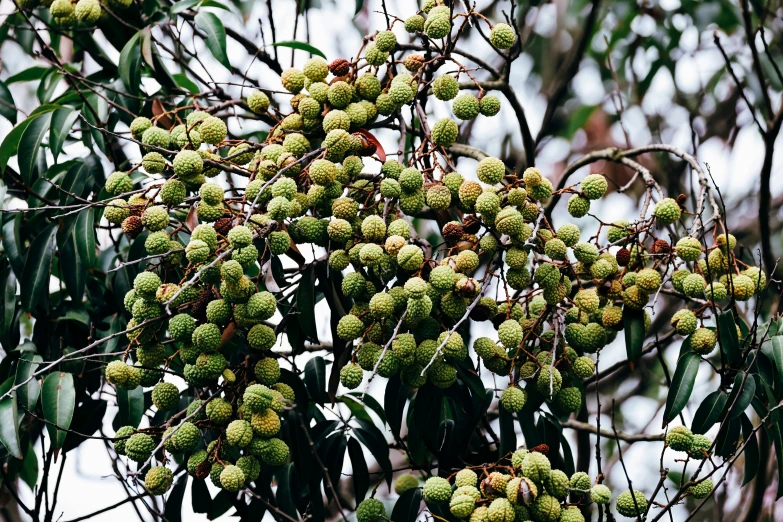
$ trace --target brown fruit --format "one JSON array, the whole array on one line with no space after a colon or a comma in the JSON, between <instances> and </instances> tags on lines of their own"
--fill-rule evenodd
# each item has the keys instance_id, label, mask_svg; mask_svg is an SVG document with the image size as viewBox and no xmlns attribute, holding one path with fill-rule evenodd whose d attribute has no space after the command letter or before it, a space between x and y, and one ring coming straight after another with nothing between
<instances>
[{"instance_id":1,"label":"brown fruit","mask_svg":"<svg viewBox=\"0 0 783 522\"><path fill-rule=\"evenodd\" d=\"M350 62L343 58L339 58L332 61L329 65L329 69L331 73L335 76L344 76L348 74L350 70Z\"/></svg>"}]
</instances>

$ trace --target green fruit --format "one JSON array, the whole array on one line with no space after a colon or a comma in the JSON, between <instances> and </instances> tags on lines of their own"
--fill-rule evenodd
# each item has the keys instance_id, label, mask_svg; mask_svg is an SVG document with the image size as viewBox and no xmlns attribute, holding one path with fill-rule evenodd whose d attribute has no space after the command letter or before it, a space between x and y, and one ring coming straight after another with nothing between
<instances>
[{"instance_id":1,"label":"green fruit","mask_svg":"<svg viewBox=\"0 0 783 522\"><path fill-rule=\"evenodd\" d=\"M503 162L497 158L491 157L487 157L480 161L477 167L476 173L480 181L492 185L499 183L503 178L505 174L505 166Z\"/></svg>"},{"instance_id":2,"label":"green fruit","mask_svg":"<svg viewBox=\"0 0 783 522\"><path fill-rule=\"evenodd\" d=\"M447 480L440 477L430 477L425 483L423 489L423 497L426 502L435 504L447 502L450 498L452 493L451 486Z\"/></svg>"},{"instance_id":3,"label":"green fruit","mask_svg":"<svg viewBox=\"0 0 783 522\"><path fill-rule=\"evenodd\" d=\"M467 468L458 472L455 477L455 484L458 488L461 487L468 486L475 487L478 482L478 477L476 473L472 470Z\"/></svg>"},{"instance_id":4,"label":"green fruit","mask_svg":"<svg viewBox=\"0 0 783 522\"><path fill-rule=\"evenodd\" d=\"M169 217L168 212L164 207L158 206L150 206L142 213L141 220L143 225L152 232L162 230L168 226L169 222Z\"/></svg>"},{"instance_id":5,"label":"green fruit","mask_svg":"<svg viewBox=\"0 0 783 522\"><path fill-rule=\"evenodd\" d=\"M710 455L709 449L713 443L712 439L704 435L694 434L691 438L691 444L687 454L693 459L698 460L703 460Z\"/></svg>"},{"instance_id":6,"label":"green fruit","mask_svg":"<svg viewBox=\"0 0 783 522\"><path fill-rule=\"evenodd\" d=\"M123 426L115 432L113 440L115 451L120 455L125 455L125 450L127 439L135 433L135 428L132 426Z\"/></svg>"},{"instance_id":7,"label":"green fruit","mask_svg":"<svg viewBox=\"0 0 783 522\"><path fill-rule=\"evenodd\" d=\"M376 499L372 498L367 498L360 502L356 509L356 518L357 522L380 522L386 519L386 511L383 503Z\"/></svg>"},{"instance_id":8,"label":"green fruit","mask_svg":"<svg viewBox=\"0 0 783 522\"><path fill-rule=\"evenodd\" d=\"M247 342L251 349L262 351L270 350L276 342L277 338L274 330L267 325L257 324L251 328L247 335Z\"/></svg>"},{"instance_id":9,"label":"green fruit","mask_svg":"<svg viewBox=\"0 0 783 522\"><path fill-rule=\"evenodd\" d=\"M172 471L164 466L157 466L149 469L145 476L144 483L147 490L154 495L162 495L171 487L174 477Z\"/></svg>"},{"instance_id":10,"label":"green fruit","mask_svg":"<svg viewBox=\"0 0 783 522\"><path fill-rule=\"evenodd\" d=\"M521 467L522 474L533 481L540 484L548 477L551 471L551 463L547 457L541 453L537 452L528 452L525 456L522 462Z\"/></svg>"},{"instance_id":11,"label":"green fruit","mask_svg":"<svg viewBox=\"0 0 783 522\"><path fill-rule=\"evenodd\" d=\"M390 53L380 50L375 43L369 43L365 48L365 58L370 65L379 66L383 65L388 58Z\"/></svg>"},{"instance_id":12,"label":"green fruit","mask_svg":"<svg viewBox=\"0 0 783 522\"><path fill-rule=\"evenodd\" d=\"M254 368L254 374L259 383L266 385L272 385L279 380L281 373L279 364L276 359L269 357L265 357L257 362Z\"/></svg>"},{"instance_id":13,"label":"green fruit","mask_svg":"<svg viewBox=\"0 0 783 522\"><path fill-rule=\"evenodd\" d=\"M356 389L361 384L363 377L363 369L357 364L353 363L349 363L340 370L340 381L342 385L349 389Z\"/></svg>"},{"instance_id":14,"label":"green fruit","mask_svg":"<svg viewBox=\"0 0 783 522\"><path fill-rule=\"evenodd\" d=\"M245 479L245 475L239 467L235 465L227 465L221 470L219 478L222 488L230 492L236 492L244 485Z\"/></svg>"},{"instance_id":15,"label":"green fruit","mask_svg":"<svg viewBox=\"0 0 783 522\"><path fill-rule=\"evenodd\" d=\"M436 98L440 100L447 101L454 99L457 95L459 91L459 85L457 80L451 75L441 75L434 80L432 86L433 92Z\"/></svg>"},{"instance_id":16,"label":"green fruit","mask_svg":"<svg viewBox=\"0 0 783 522\"><path fill-rule=\"evenodd\" d=\"M618 513L628 518L635 518L646 512L647 508L647 500L642 492L635 490L633 492L629 491L625 491L618 496L616 502L616 508Z\"/></svg>"},{"instance_id":17,"label":"green fruit","mask_svg":"<svg viewBox=\"0 0 783 522\"><path fill-rule=\"evenodd\" d=\"M504 409L512 413L520 411L525 405L527 398L527 393L523 390L515 386L505 389L501 396L500 402Z\"/></svg>"},{"instance_id":18,"label":"green fruit","mask_svg":"<svg viewBox=\"0 0 783 522\"><path fill-rule=\"evenodd\" d=\"M705 328L697 328L690 338L692 350L701 355L706 355L713 351L717 342L717 337L715 331Z\"/></svg>"},{"instance_id":19,"label":"green fruit","mask_svg":"<svg viewBox=\"0 0 783 522\"><path fill-rule=\"evenodd\" d=\"M471 120L478 116L480 110L479 107L479 102L477 98L471 94L464 94L457 97L453 102L452 109L456 117L461 120Z\"/></svg>"},{"instance_id":20,"label":"green fruit","mask_svg":"<svg viewBox=\"0 0 783 522\"><path fill-rule=\"evenodd\" d=\"M492 29L490 33L490 43L499 49L509 49L514 43L516 39L516 35L513 29L508 24L502 23L497 23Z\"/></svg>"},{"instance_id":21,"label":"green fruit","mask_svg":"<svg viewBox=\"0 0 783 522\"><path fill-rule=\"evenodd\" d=\"M146 461L150 456L155 447L155 442L150 436L144 433L135 433L125 442L125 453L130 459L140 463Z\"/></svg>"},{"instance_id":22,"label":"green fruit","mask_svg":"<svg viewBox=\"0 0 783 522\"><path fill-rule=\"evenodd\" d=\"M698 320L691 310L683 309L676 312L672 317L670 321L671 325L675 327L676 331L681 335L688 336L696 331L698 324Z\"/></svg>"},{"instance_id":23,"label":"green fruit","mask_svg":"<svg viewBox=\"0 0 783 522\"><path fill-rule=\"evenodd\" d=\"M692 434L691 430L684 426L679 426L671 429L666 435L666 445L676 451L681 451L686 452L691 448L693 434Z\"/></svg>"},{"instance_id":24,"label":"green fruit","mask_svg":"<svg viewBox=\"0 0 783 522\"><path fill-rule=\"evenodd\" d=\"M590 497L591 501L597 504L608 504L611 499L611 490L606 486L602 484L593 486L590 490Z\"/></svg>"},{"instance_id":25,"label":"green fruit","mask_svg":"<svg viewBox=\"0 0 783 522\"><path fill-rule=\"evenodd\" d=\"M573 194L569 199L567 205L567 209L570 215L576 218L580 218L584 216L589 212L590 208L590 200L578 194Z\"/></svg>"},{"instance_id":26,"label":"green fruit","mask_svg":"<svg viewBox=\"0 0 783 522\"><path fill-rule=\"evenodd\" d=\"M583 194L587 199L592 200L600 199L606 192L608 185L606 178L601 174L590 174L583 179L581 183L582 191Z\"/></svg>"},{"instance_id":27,"label":"green fruit","mask_svg":"<svg viewBox=\"0 0 783 522\"><path fill-rule=\"evenodd\" d=\"M501 104L499 100L496 96L490 95L486 95L479 100L479 110L482 115L490 117L494 116L499 113L501 108Z\"/></svg>"},{"instance_id":28,"label":"green fruit","mask_svg":"<svg viewBox=\"0 0 783 522\"><path fill-rule=\"evenodd\" d=\"M122 193L128 192L133 189L133 183L128 175L123 172L114 172L108 176L105 185L106 191L113 195L118 195Z\"/></svg>"},{"instance_id":29,"label":"green fruit","mask_svg":"<svg viewBox=\"0 0 783 522\"><path fill-rule=\"evenodd\" d=\"M653 214L661 224L666 225L674 223L680 219L681 213L679 204L674 199L666 198L657 203L654 209Z\"/></svg>"},{"instance_id":30,"label":"green fruit","mask_svg":"<svg viewBox=\"0 0 783 522\"><path fill-rule=\"evenodd\" d=\"M455 143L458 137L459 132L457 124L449 118L442 118L433 125L431 135L433 143L437 146L444 147L449 147Z\"/></svg>"},{"instance_id":31,"label":"green fruit","mask_svg":"<svg viewBox=\"0 0 783 522\"><path fill-rule=\"evenodd\" d=\"M713 480L707 478L692 486L690 486L688 492L696 499L701 500L709 497L712 492L714 488Z\"/></svg>"},{"instance_id":32,"label":"green fruit","mask_svg":"<svg viewBox=\"0 0 783 522\"><path fill-rule=\"evenodd\" d=\"M249 422L245 420L233 420L226 428L226 440L231 446L244 447L251 443L253 436L253 430Z\"/></svg>"}]
</instances>

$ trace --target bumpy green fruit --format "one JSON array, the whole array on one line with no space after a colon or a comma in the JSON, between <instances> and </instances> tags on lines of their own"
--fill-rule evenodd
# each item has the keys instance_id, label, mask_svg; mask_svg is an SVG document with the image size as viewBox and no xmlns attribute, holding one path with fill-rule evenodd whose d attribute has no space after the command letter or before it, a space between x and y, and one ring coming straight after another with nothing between
<instances>
[{"instance_id":1,"label":"bumpy green fruit","mask_svg":"<svg viewBox=\"0 0 783 522\"><path fill-rule=\"evenodd\" d=\"M693 435L690 429L684 426L679 426L671 429L666 436L666 445L676 451L681 451L686 452L690 449Z\"/></svg>"},{"instance_id":2,"label":"bumpy green fruit","mask_svg":"<svg viewBox=\"0 0 783 522\"><path fill-rule=\"evenodd\" d=\"M152 391L152 400L154 405L161 411L171 410L177 407L179 400L179 391L173 383L163 382L155 386Z\"/></svg>"},{"instance_id":3,"label":"bumpy green fruit","mask_svg":"<svg viewBox=\"0 0 783 522\"><path fill-rule=\"evenodd\" d=\"M680 219L681 212L679 204L674 199L666 198L657 203L654 209L653 214L661 224L666 225L674 223Z\"/></svg>"},{"instance_id":4,"label":"bumpy green fruit","mask_svg":"<svg viewBox=\"0 0 783 522\"><path fill-rule=\"evenodd\" d=\"M535 452L528 452L522 461L521 468L523 475L537 483L542 483L549 475L551 471L551 464L548 458L541 453Z\"/></svg>"},{"instance_id":5,"label":"bumpy green fruit","mask_svg":"<svg viewBox=\"0 0 783 522\"><path fill-rule=\"evenodd\" d=\"M504 409L512 413L520 411L525 405L527 398L527 393L523 390L515 386L505 389L501 396L500 402Z\"/></svg>"},{"instance_id":6,"label":"bumpy green fruit","mask_svg":"<svg viewBox=\"0 0 783 522\"><path fill-rule=\"evenodd\" d=\"M253 350L265 351L271 349L277 341L276 335L273 329L266 325L259 324L253 326L248 333L247 338L248 344Z\"/></svg>"},{"instance_id":7,"label":"bumpy green fruit","mask_svg":"<svg viewBox=\"0 0 783 522\"><path fill-rule=\"evenodd\" d=\"M691 347L693 351L699 354L704 355L708 354L714 350L717 342L717 337L715 332L707 328L697 328L690 338L691 342Z\"/></svg>"},{"instance_id":8,"label":"bumpy green fruit","mask_svg":"<svg viewBox=\"0 0 783 522\"><path fill-rule=\"evenodd\" d=\"M712 492L714 488L713 480L707 478L696 484L690 487L688 491L694 498L699 500L707 498Z\"/></svg>"},{"instance_id":9,"label":"bumpy green fruit","mask_svg":"<svg viewBox=\"0 0 783 522\"><path fill-rule=\"evenodd\" d=\"M433 92L436 98L440 100L447 101L454 99L457 95L459 91L459 85L457 80L451 75L441 75L434 80L432 86Z\"/></svg>"},{"instance_id":10,"label":"bumpy green fruit","mask_svg":"<svg viewBox=\"0 0 783 522\"><path fill-rule=\"evenodd\" d=\"M536 520L543 522L557 522L560 516L561 510L560 504L556 498L550 495L544 494L540 494L531 507L531 512Z\"/></svg>"},{"instance_id":11,"label":"bumpy green fruit","mask_svg":"<svg viewBox=\"0 0 783 522\"><path fill-rule=\"evenodd\" d=\"M634 518L646 512L647 506L647 500L642 492L635 490L633 492L629 491L625 491L618 496L616 502L616 508L618 513L628 518Z\"/></svg>"},{"instance_id":12,"label":"bumpy green fruit","mask_svg":"<svg viewBox=\"0 0 783 522\"><path fill-rule=\"evenodd\" d=\"M499 100L496 96L490 95L486 95L479 100L479 110L482 115L490 117L494 116L499 113L501 108L501 104Z\"/></svg>"},{"instance_id":13,"label":"bumpy green fruit","mask_svg":"<svg viewBox=\"0 0 783 522\"><path fill-rule=\"evenodd\" d=\"M690 457L696 460L702 460L706 458L710 455L709 450L713 442L709 437L702 435L694 434L691 439L691 445L688 451Z\"/></svg>"},{"instance_id":14,"label":"bumpy green fruit","mask_svg":"<svg viewBox=\"0 0 783 522\"><path fill-rule=\"evenodd\" d=\"M472 496L465 494L455 494L450 501L450 511L456 518L468 518L475 509L475 500Z\"/></svg>"},{"instance_id":15,"label":"bumpy green fruit","mask_svg":"<svg viewBox=\"0 0 783 522\"><path fill-rule=\"evenodd\" d=\"M431 136L434 144L443 147L448 147L452 145L456 142L459 132L457 124L449 118L442 118L433 125Z\"/></svg>"},{"instance_id":16,"label":"bumpy green fruit","mask_svg":"<svg viewBox=\"0 0 783 522\"><path fill-rule=\"evenodd\" d=\"M253 437L253 430L249 422L245 420L234 420L226 427L226 440L231 446L243 447L247 446L251 441Z\"/></svg>"},{"instance_id":17,"label":"bumpy green fruit","mask_svg":"<svg viewBox=\"0 0 783 522\"><path fill-rule=\"evenodd\" d=\"M576 218L580 218L584 216L589 212L590 208L590 200L578 194L573 194L569 199L567 205L567 209L570 215Z\"/></svg>"},{"instance_id":18,"label":"bumpy green fruit","mask_svg":"<svg viewBox=\"0 0 783 522\"><path fill-rule=\"evenodd\" d=\"M129 437L135 433L135 428L132 426L123 426L115 432L113 441L115 450L119 455L125 455L125 449L126 443Z\"/></svg>"},{"instance_id":19,"label":"bumpy green fruit","mask_svg":"<svg viewBox=\"0 0 783 522\"><path fill-rule=\"evenodd\" d=\"M577 412L581 409L582 401L582 393L577 387L568 387L560 390L556 397L557 404L563 410L571 412Z\"/></svg>"},{"instance_id":20,"label":"bumpy green fruit","mask_svg":"<svg viewBox=\"0 0 783 522\"><path fill-rule=\"evenodd\" d=\"M505 173L505 166L502 161L497 158L491 157L487 157L480 161L477 167L476 173L480 181L492 185L499 183L502 180Z\"/></svg>"},{"instance_id":21,"label":"bumpy green fruit","mask_svg":"<svg viewBox=\"0 0 783 522\"><path fill-rule=\"evenodd\" d=\"M244 485L245 479L245 475L239 467L235 465L227 465L220 473L220 485L226 490L230 492L236 492Z\"/></svg>"},{"instance_id":22,"label":"bumpy green fruit","mask_svg":"<svg viewBox=\"0 0 783 522\"><path fill-rule=\"evenodd\" d=\"M454 101L452 107L455 116L461 120L471 120L478 116L480 110L479 106L479 102L477 98L471 94L464 94L457 97Z\"/></svg>"},{"instance_id":23,"label":"bumpy green fruit","mask_svg":"<svg viewBox=\"0 0 783 522\"><path fill-rule=\"evenodd\" d=\"M675 327L676 331L681 335L688 336L695 332L698 325L697 317L689 310L683 309L676 312L672 317L670 321L671 325Z\"/></svg>"},{"instance_id":24,"label":"bumpy green fruit","mask_svg":"<svg viewBox=\"0 0 783 522\"><path fill-rule=\"evenodd\" d=\"M172 471L164 466L157 466L149 469L145 476L144 483L145 483L145 487L152 495L162 495L171 487L174 477Z\"/></svg>"},{"instance_id":25,"label":"bumpy green fruit","mask_svg":"<svg viewBox=\"0 0 783 522\"><path fill-rule=\"evenodd\" d=\"M383 503L376 499L372 498L368 498L359 503L356 509L356 516L357 522L380 522L386 519L386 511Z\"/></svg>"},{"instance_id":26,"label":"bumpy green fruit","mask_svg":"<svg viewBox=\"0 0 783 522\"><path fill-rule=\"evenodd\" d=\"M265 357L257 362L254 368L254 374L260 383L266 385L273 385L280 377L281 373L279 364L277 360L270 357Z\"/></svg>"},{"instance_id":27,"label":"bumpy green fruit","mask_svg":"<svg viewBox=\"0 0 783 522\"><path fill-rule=\"evenodd\" d=\"M593 486L590 490L590 497L591 501L597 504L608 504L611 499L611 490L606 486L602 484Z\"/></svg>"},{"instance_id":28,"label":"bumpy green fruit","mask_svg":"<svg viewBox=\"0 0 783 522\"><path fill-rule=\"evenodd\" d=\"M493 27L490 33L490 43L499 49L509 49L514 44L516 37L514 30L507 24L503 23L499 23Z\"/></svg>"},{"instance_id":29,"label":"bumpy green fruit","mask_svg":"<svg viewBox=\"0 0 783 522\"><path fill-rule=\"evenodd\" d=\"M451 496L451 486L448 481L440 477L430 477L425 483L423 489L423 497L426 502L435 504L447 502Z\"/></svg>"},{"instance_id":30,"label":"bumpy green fruit","mask_svg":"<svg viewBox=\"0 0 783 522\"><path fill-rule=\"evenodd\" d=\"M145 462L150 456L155 447L155 442L150 436L144 433L135 433L125 442L125 454L132 460L139 462Z\"/></svg>"}]
</instances>

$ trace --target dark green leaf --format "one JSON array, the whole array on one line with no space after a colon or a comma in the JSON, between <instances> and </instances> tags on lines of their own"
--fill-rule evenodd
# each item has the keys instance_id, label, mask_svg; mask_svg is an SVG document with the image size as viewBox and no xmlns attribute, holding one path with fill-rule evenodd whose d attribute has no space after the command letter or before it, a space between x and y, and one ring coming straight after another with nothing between
<instances>
[{"instance_id":1,"label":"dark green leaf","mask_svg":"<svg viewBox=\"0 0 783 522\"><path fill-rule=\"evenodd\" d=\"M724 423L715 441L715 453L721 457L727 458L733 454L737 448L739 443L741 427L740 419L736 418L732 420Z\"/></svg>"},{"instance_id":2,"label":"dark green leaf","mask_svg":"<svg viewBox=\"0 0 783 522\"><path fill-rule=\"evenodd\" d=\"M337 398L337 399L348 407L354 417L371 422L372 422L372 418L366 410L363 404L358 401L360 399L349 396L341 396Z\"/></svg>"},{"instance_id":3,"label":"dark green leaf","mask_svg":"<svg viewBox=\"0 0 783 522\"><path fill-rule=\"evenodd\" d=\"M132 390L127 390L120 388L116 389L119 412L120 426L128 426L138 427L145 412L143 388L139 386Z\"/></svg>"},{"instance_id":4,"label":"dark green leaf","mask_svg":"<svg viewBox=\"0 0 783 522\"><path fill-rule=\"evenodd\" d=\"M30 124L36 118L29 118L21 122L9 132L0 145L0 172L4 171L7 165L9 159L17 154L20 138Z\"/></svg>"},{"instance_id":5,"label":"dark green leaf","mask_svg":"<svg viewBox=\"0 0 783 522\"><path fill-rule=\"evenodd\" d=\"M186 90L192 94L198 94L200 91L196 83L191 80L186 74L182 73L172 74L173 78L177 84L177 85Z\"/></svg>"},{"instance_id":6,"label":"dark green leaf","mask_svg":"<svg viewBox=\"0 0 783 522\"><path fill-rule=\"evenodd\" d=\"M294 475L294 463L285 464L275 475L277 480L277 491L275 497L279 508L285 513L291 517L298 520L294 497L295 493L294 489L295 487L293 473Z\"/></svg>"},{"instance_id":7,"label":"dark green leaf","mask_svg":"<svg viewBox=\"0 0 783 522\"><path fill-rule=\"evenodd\" d=\"M64 107L53 111L50 128L49 147L56 162L68 135L79 116L79 112L68 107Z\"/></svg>"},{"instance_id":8,"label":"dark green leaf","mask_svg":"<svg viewBox=\"0 0 783 522\"><path fill-rule=\"evenodd\" d=\"M42 356L29 352L25 352L21 357L17 367L14 385L18 385L30 379L25 385L21 386L17 391L17 396L22 407L28 411L34 411L38 400L41 388L40 384L36 378L29 379L35 372L40 364L43 360Z\"/></svg>"},{"instance_id":9,"label":"dark green leaf","mask_svg":"<svg viewBox=\"0 0 783 522\"><path fill-rule=\"evenodd\" d=\"M130 94L138 93L141 80L141 49L139 43L141 32L137 32L134 36L129 39L123 48L120 55L118 69L120 78Z\"/></svg>"},{"instance_id":10,"label":"dark green leaf","mask_svg":"<svg viewBox=\"0 0 783 522\"><path fill-rule=\"evenodd\" d=\"M18 145L18 151L19 173L23 180L29 185L33 185L39 149L48 132L52 114L47 112L33 119L31 123L26 127L19 140Z\"/></svg>"},{"instance_id":11,"label":"dark green leaf","mask_svg":"<svg viewBox=\"0 0 783 522\"><path fill-rule=\"evenodd\" d=\"M322 57L326 60L326 55L321 51L315 47L307 43L299 41L286 41L282 42L278 42L271 45L278 47L285 47L294 49L298 50L302 50L315 55Z\"/></svg>"},{"instance_id":12,"label":"dark green leaf","mask_svg":"<svg viewBox=\"0 0 783 522\"><path fill-rule=\"evenodd\" d=\"M642 311L626 309L623 314L623 319L627 357L632 369L639 360L641 356L645 337L644 320L644 315Z\"/></svg>"},{"instance_id":13,"label":"dark green leaf","mask_svg":"<svg viewBox=\"0 0 783 522\"><path fill-rule=\"evenodd\" d=\"M745 461L744 468L744 474L742 486L748 484L756 475L760 466L760 456L758 442L755 432L753 430L753 426L749 418L743 413L740 418L743 436L746 442L744 452L744 457Z\"/></svg>"},{"instance_id":14,"label":"dark green leaf","mask_svg":"<svg viewBox=\"0 0 783 522\"><path fill-rule=\"evenodd\" d=\"M192 508L195 513L200 513L204 514L210 511L212 500L205 481L203 480L194 480L192 483L191 496Z\"/></svg>"},{"instance_id":15,"label":"dark green leaf","mask_svg":"<svg viewBox=\"0 0 783 522\"><path fill-rule=\"evenodd\" d=\"M777 382L783 385L783 337L776 336L771 339L771 358L774 362L777 373Z\"/></svg>"},{"instance_id":16,"label":"dark green leaf","mask_svg":"<svg viewBox=\"0 0 783 522\"><path fill-rule=\"evenodd\" d=\"M727 401L726 407L731 409L728 412L726 419L731 420L740 416L750 404L755 393L756 385L755 379L749 375L745 379L745 374L740 373L735 376L734 385Z\"/></svg>"},{"instance_id":17,"label":"dark green leaf","mask_svg":"<svg viewBox=\"0 0 783 522\"><path fill-rule=\"evenodd\" d=\"M307 387L311 399L319 404L323 405L326 400L326 372L324 358L317 356L307 361L305 368L304 382Z\"/></svg>"},{"instance_id":18,"label":"dark green leaf","mask_svg":"<svg viewBox=\"0 0 783 522\"><path fill-rule=\"evenodd\" d=\"M314 266L310 265L307 269L303 271L296 293L296 307L298 314L299 323L302 329L307 336L314 341L318 341L317 327L315 317L315 283Z\"/></svg>"},{"instance_id":19,"label":"dark green leaf","mask_svg":"<svg viewBox=\"0 0 783 522\"><path fill-rule=\"evenodd\" d=\"M15 125L17 121L17 111L12 94L4 82L0 81L0 115L8 120L13 125Z\"/></svg>"},{"instance_id":20,"label":"dark green leaf","mask_svg":"<svg viewBox=\"0 0 783 522\"><path fill-rule=\"evenodd\" d=\"M43 408L44 418L48 421L46 425L54 448L58 449L63 446L66 436L72 420L75 406L75 393L73 377L70 373L62 372L55 372L48 375L44 380L42 387L41 400Z\"/></svg>"},{"instance_id":21,"label":"dark green leaf","mask_svg":"<svg viewBox=\"0 0 783 522\"><path fill-rule=\"evenodd\" d=\"M358 14L362 9L364 5L364 0L355 0L355 9L354 16Z\"/></svg>"},{"instance_id":22,"label":"dark green leaf","mask_svg":"<svg viewBox=\"0 0 783 522\"><path fill-rule=\"evenodd\" d=\"M355 392L349 392L348 395L355 397L362 401L364 405L368 407L376 413L384 424L387 424L386 416L385 416L383 408L378 402L375 398L370 395L354 391Z\"/></svg>"},{"instance_id":23,"label":"dark green leaf","mask_svg":"<svg viewBox=\"0 0 783 522\"><path fill-rule=\"evenodd\" d=\"M20 282L21 286L22 305L24 309L30 312L34 311L42 295L47 295L49 291L49 279L52 260L55 249L55 236L57 229L57 224L51 224L35 237L29 250Z\"/></svg>"},{"instance_id":24,"label":"dark green leaf","mask_svg":"<svg viewBox=\"0 0 783 522\"><path fill-rule=\"evenodd\" d=\"M773 441L776 453L776 457L778 469L778 487L776 495L776 500L783 496L783 427L781 424L780 410L775 410L770 416L765 428L770 439Z\"/></svg>"},{"instance_id":25,"label":"dark green leaf","mask_svg":"<svg viewBox=\"0 0 783 522\"><path fill-rule=\"evenodd\" d=\"M34 490L38 480L39 471L38 460L34 445L30 442L24 456L24 460L19 471L19 476L27 485L32 490Z\"/></svg>"},{"instance_id":26,"label":"dark green leaf","mask_svg":"<svg viewBox=\"0 0 783 522\"><path fill-rule=\"evenodd\" d=\"M369 488L370 478L367 465L362 448L355 438L349 438L347 445L349 457L351 462L352 472L352 479L355 497L357 504L363 500Z\"/></svg>"},{"instance_id":27,"label":"dark green leaf","mask_svg":"<svg viewBox=\"0 0 783 522\"><path fill-rule=\"evenodd\" d=\"M721 390L715 390L707 396L699 406L694 416L691 429L693 433L702 434L706 433L719 419L725 407L728 397L726 393Z\"/></svg>"},{"instance_id":28,"label":"dark green leaf","mask_svg":"<svg viewBox=\"0 0 783 522\"><path fill-rule=\"evenodd\" d=\"M503 457L516 450L518 446L513 415L504 408L499 408L500 438L500 457Z\"/></svg>"},{"instance_id":29,"label":"dark green leaf","mask_svg":"<svg viewBox=\"0 0 783 522\"><path fill-rule=\"evenodd\" d=\"M3 299L0 303L0 309L3 313L0 317L0 343L6 343L9 345L17 344L11 340L15 337L14 333L18 328L15 329L16 315L16 294L17 280L13 270L10 266L0 273L0 299Z\"/></svg>"},{"instance_id":30,"label":"dark green leaf","mask_svg":"<svg viewBox=\"0 0 783 522\"><path fill-rule=\"evenodd\" d=\"M700 360L700 356L692 351L684 354L679 358L667 399L663 417L663 422L664 426L673 420L682 410L686 406L692 392L695 381L698 371Z\"/></svg>"},{"instance_id":31,"label":"dark green leaf","mask_svg":"<svg viewBox=\"0 0 783 522\"><path fill-rule=\"evenodd\" d=\"M180 522L182 519L182 506L187 483L189 474L183 473L177 480L171 490L171 492L166 500L165 505L164 517L169 522Z\"/></svg>"},{"instance_id":32,"label":"dark green leaf","mask_svg":"<svg viewBox=\"0 0 783 522\"><path fill-rule=\"evenodd\" d=\"M402 418L404 409L409 397L409 390L401 382L399 376L395 376L387 381L384 397L384 408L390 428L395 437L399 437L402 425Z\"/></svg>"},{"instance_id":33,"label":"dark green leaf","mask_svg":"<svg viewBox=\"0 0 783 522\"><path fill-rule=\"evenodd\" d=\"M378 428L370 423L359 421L362 426L361 428L355 428L353 432L354 436L369 450L376 460L382 472L384 472L388 484L390 487L393 473L391 462L389 458L389 448L385 438Z\"/></svg>"},{"instance_id":34,"label":"dark green leaf","mask_svg":"<svg viewBox=\"0 0 783 522\"><path fill-rule=\"evenodd\" d=\"M729 310L719 314L717 320L719 335L720 345L725 354L730 365L735 366L740 362L742 357L739 342L733 311Z\"/></svg>"},{"instance_id":35,"label":"dark green leaf","mask_svg":"<svg viewBox=\"0 0 783 522\"><path fill-rule=\"evenodd\" d=\"M14 83L21 82L40 80L46 72L51 69L47 67L36 66L23 70L16 74L9 77L6 82L9 85Z\"/></svg>"},{"instance_id":36,"label":"dark green leaf","mask_svg":"<svg viewBox=\"0 0 783 522\"><path fill-rule=\"evenodd\" d=\"M403 493L397 500L392 511L391 518L392 522L408 522L417 520L421 506L422 494L420 488L414 488Z\"/></svg>"},{"instance_id":37,"label":"dark green leaf","mask_svg":"<svg viewBox=\"0 0 783 522\"><path fill-rule=\"evenodd\" d=\"M207 47L218 62L220 63L230 71L231 67L226 51L226 32L224 27L218 16L210 12L202 11L195 16L195 21L199 29L205 32L207 37L206 42Z\"/></svg>"},{"instance_id":38,"label":"dark green leaf","mask_svg":"<svg viewBox=\"0 0 783 522\"><path fill-rule=\"evenodd\" d=\"M22 454L18 430L17 396L15 391L8 396L0 400L0 440L7 450L13 457L22 458ZM0 396L5 395L12 386L13 382L13 378L9 378L0 388Z\"/></svg>"},{"instance_id":39,"label":"dark green leaf","mask_svg":"<svg viewBox=\"0 0 783 522\"><path fill-rule=\"evenodd\" d=\"M83 259L78 250L77 241L74 234L69 234L61 239L59 244L58 271L56 275L62 279L69 294L75 302L81 302L83 298L88 276L88 265Z\"/></svg>"},{"instance_id":40,"label":"dark green leaf","mask_svg":"<svg viewBox=\"0 0 783 522\"><path fill-rule=\"evenodd\" d=\"M77 216L73 232L74 238L76 242L77 250L82 261L86 264L86 268L90 269L94 267L96 262L96 245L94 223L94 209L90 208L80 212Z\"/></svg>"}]
</instances>

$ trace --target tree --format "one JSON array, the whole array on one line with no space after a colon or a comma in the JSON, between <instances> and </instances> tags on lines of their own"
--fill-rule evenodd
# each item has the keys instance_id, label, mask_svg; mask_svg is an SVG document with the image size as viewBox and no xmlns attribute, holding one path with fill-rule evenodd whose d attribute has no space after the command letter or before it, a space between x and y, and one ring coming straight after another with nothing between
<instances>
[{"instance_id":1,"label":"tree","mask_svg":"<svg viewBox=\"0 0 783 522\"><path fill-rule=\"evenodd\" d=\"M514 1L477 6L428 0L421 6L357 2L354 24L361 37L338 42L324 54L316 4L68 0L16 0L0 31L7 72L0 80L0 115L9 123L0 147L2 201L0 427L2 485L8 517L84 520L131 503L141 520L180 520L188 484L194 511L212 519L231 511L245 520L447 520L536 521L709 519L716 510L731 519L752 520L774 509L768 487L783 493L783 437L779 410L783 383L783 339L778 333L779 274L772 246L780 228L771 186L774 148L783 114L772 101L782 90L774 12L745 2L684 3L676 10L627 2L517 5ZM64 512L58 496L67 457L89 439L103 440L123 496L80 515ZM735 216L749 205L716 184L704 144L721 139L730 148L739 133L750 131L764 148L753 227ZM695 90L681 77L686 48L695 62L711 55L711 75ZM646 400L655 404L649 413L633 405ZM656 85L669 79L673 95ZM686 122L687 140L674 132Z\"/></svg>"}]
</instances>

